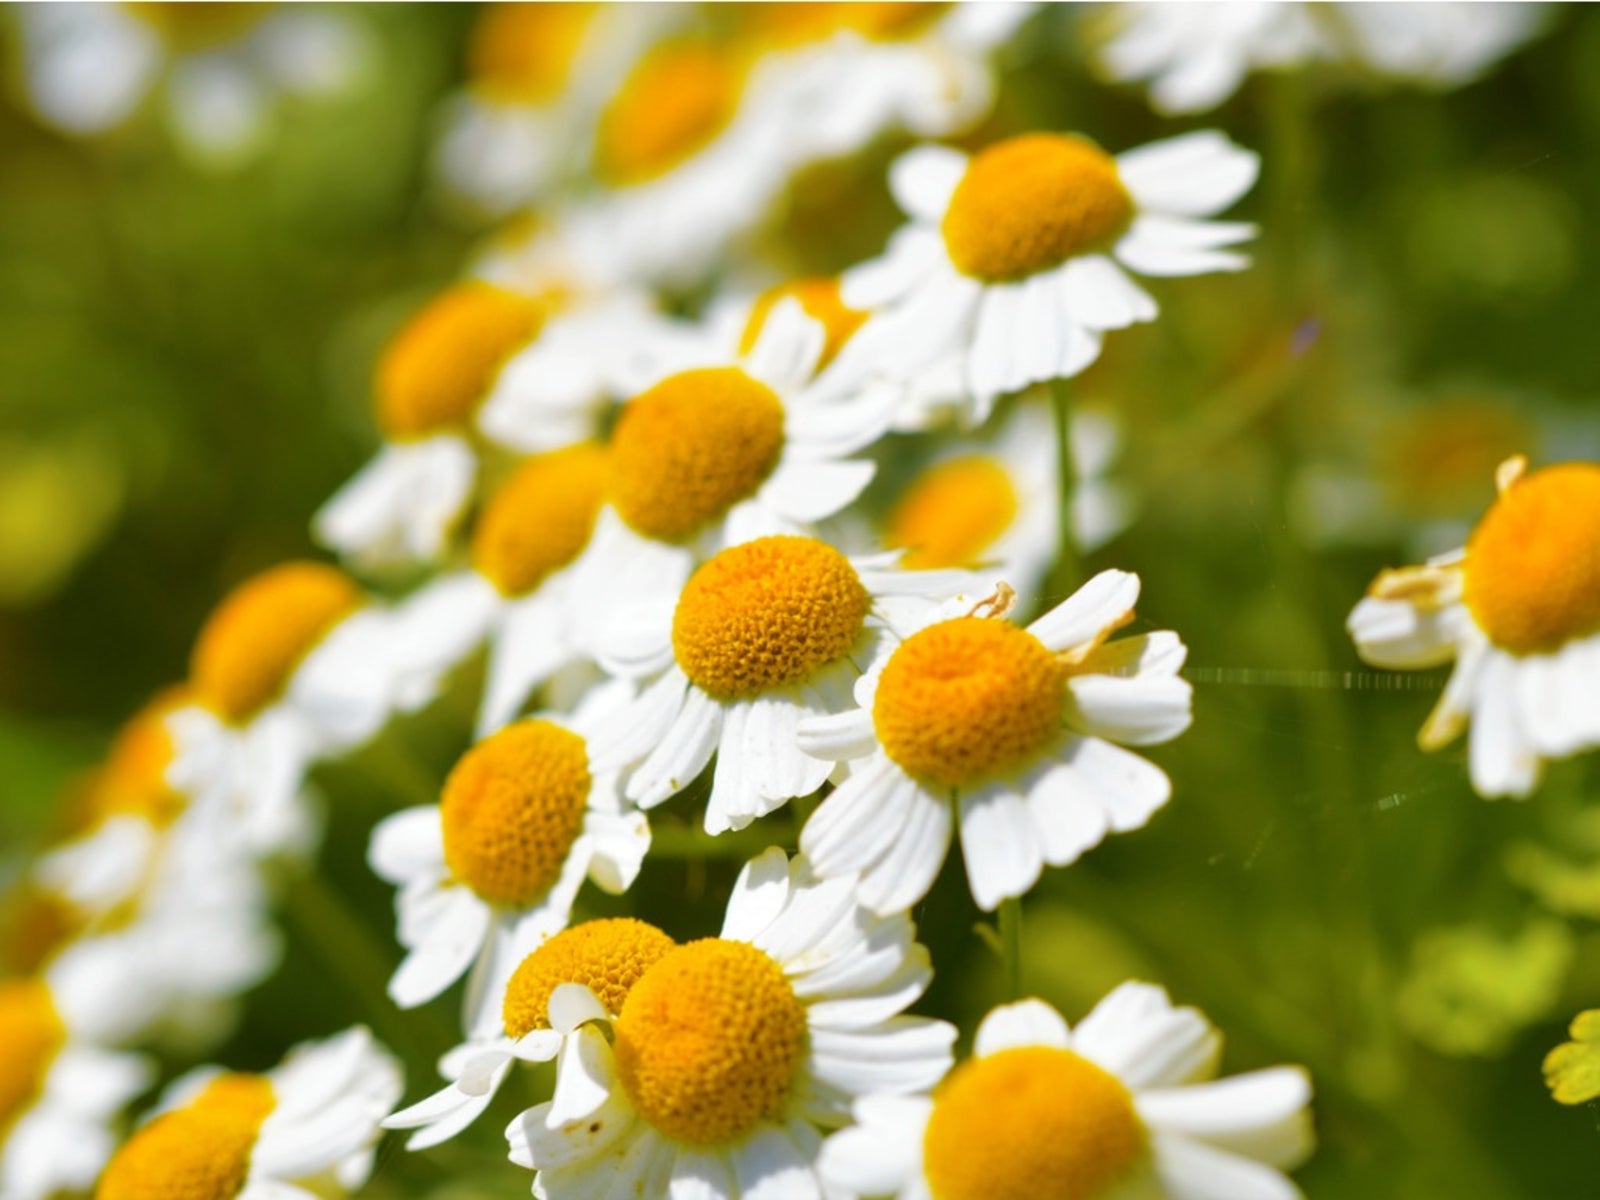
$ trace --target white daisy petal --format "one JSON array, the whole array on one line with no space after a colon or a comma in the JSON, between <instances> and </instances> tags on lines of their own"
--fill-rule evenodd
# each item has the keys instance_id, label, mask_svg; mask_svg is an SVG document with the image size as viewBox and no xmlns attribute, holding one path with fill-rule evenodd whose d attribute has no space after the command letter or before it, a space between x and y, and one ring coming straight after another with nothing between
<instances>
[{"instance_id":1,"label":"white daisy petal","mask_svg":"<svg viewBox=\"0 0 1600 1200\"><path fill-rule=\"evenodd\" d=\"M1068 678L1065 719L1075 730L1132 745L1153 745L1168 741L1182 733L1191 723L1192 688L1186 680L1172 676L1121 678L1108 675L1088 674Z\"/></svg>"},{"instance_id":2,"label":"white daisy petal","mask_svg":"<svg viewBox=\"0 0 1600 1200\"><path fill-rule=\"evenodd\" d=\"M786 1131L763 1125L745 1141L734 1156L733 1164L740 1200L822 1200L811 1158L791 1139Z\"/></svg>"},{"instance_id":3,"label":"white daisy petal","mask_svg":"<svg viewBox=\"0 0 1600 1200\"><path fill-rule=\"evenodd\" d=\"M1304 1070L1282 1067L1180 1088L1144 1090L1134 1100L1141 1118L1160 1134L1174 1134L1277 1167L1293 1167L1308 1157L1313 1143L1308 1109L1312 1087Z\"/></svg>"},{"instance_id":4,"label":"white daisy petal","mask_svg":"<svg viewBox=\"0 0 1600 1200\"><path fill-rule=\"evenodd\" d=\"M390 980L388 993L400 1008L413 1008L434 998L465 973L476 957L488 931L491 919L489 909L464 889L456 888L445 894L437 911L419 941L415 944Z\"/></svg>"},{"instance_id":5,"label":"white daisy petal","mask_svg":"<svg viewBox=\"0 0 1600 1200\"><path fill-rule=\"evenodd\" d=\"M732 940L754 942L785 908L790 894L790 874L788 858L780 848L772 847L748 862L735 882L728 904L727 913L720 936Z\"/></svg>"},{"instance_id":6,"label":"white daisy petal","mask_svg":"<svg viewBox=\"0 0 1600 1200\"><path fill-rule=\"evenodd\" d=\"M861 1195L884 1195L899 1192L921 1168L921 1145L932 1104L924 1098L875 1095L860 1098L853 1107L856 1124L829 1137L823 1145L818 1165L820 1173L830 1183Z\"/></svg>"},{"instance_id":7,"label":"white daisy petal","mask_svg":"<svg viewBox=\"0 0 1600 1200\"><path fill-rule=\"evenodd\" d=\"M1139 597L1140 583L1138 575L1109 569L1094 576L1067 599L1028 626L1028 630L1051 651L1066 651L1102 636L1122 623L1132 611Z\"/></svg>"},{"instance_id":8,"label":"white daisy petal","mask_svg":"<svg viewBox=\"0 0 1600 1200\"><path fill-rule=\"evenodd\" d=\"M984 911L994 911L1003 899L1023 895L1037 880L1044 864L1041 850L1024 797L1005 787L992 787L978 791L962 791L959 795L960 827L963 857L973 898Z\"/></svg>"},{"instance_id":9,"label":"white daisy petal","mask_svg":"<svg viewBox=\"0 0 1600 1200\"><path fill-rule=\"evenodd\" d=\"M1063 301L1074 324L1098 330L1123 328L1135 323L1153 320L1159 314L1154 300L1131 280L1114 261L1103 255L1081 255L1070 260L1061 268L1059 285Z\"/></svg>"},{"instance_id":10,"label":"white daisy petal","mask_svg":"<svg viewBox=\"0 0 1600 1200\"><path fill-rule=\"evenodd\" d=\"M896 201L907 214L933 223L941 220L952 195L966 170L967 156L945 146L923 145L901 156L892 164L889 175L890 189Z\"/></svg>"},{"instance_id":11,"label":"white daisy petal","mask_svg":"<svg viewBox=\"0 0 1600 1200\"><path fill-rule=\"evenodd\" d=\"M1174 1007L1163 989L1143 983L1126 983L1109 993L1072 1032L1072 1048L1118 1077L1135 1092L1154 1087L1170 1087L1192 1082L1211 1071L1220 1049L1220 1035L1196 1009Z\"/></svg>"},{"instance_id":12,"label":"white daisy petal","mask_svg":"<svg viewBox=\"0 0 1600 1200\"><path fill-rule=\"evenodd\" d=\"M1186 134L1155 142L1117 156L1117 172L1140 209L1186 216L1209 216L1230 206L1251 188L1259 175L1260 155L1231 143L1222 133L1212 130Z\"/></svg>"},{"instance_id":13,"label":"white daisy petal","mask_svg":"<svg viewBox=\"0 0 1600 1200\"><path fill-rule=\"evenodd\" d=\"M1155 1170L1167 1195L1174 1200L1304 1200L1301 1191L1293 1182L1274 1168L1179 1137L1157 1137L1153 1143Z\"/></svg>"},{"instance_id":14,"label":"white daisy petal","mask_svg":"<svg viewBox=\"0 0 1600 1200\"><path fill-rule=\"evenodd\" d=\"M683 695L682 706L676 718L662 736L656 748L631 776L627 786L627 796L644 808L652 808L675 795L695 779L710 761L727 724L721 708L703 692L690 686L681 674L674 676Z\"/></svg>"},{"instance_id":15,"label":"white daisy petal","mask_svg":"<svg viewBox=\"0 0 1600 1200\"><path fill-rule=\"evenodd\" d=\"M678 1150L667 1195L668 1200L736 1200L739 1194L732 1172L723 1158L718 1153L683 1147Z\"/></svg>"},{"instance_id":16,"label":"white daisy petal","mask_svg":"<svg viewBox=\"0 0 1600 1200\"><path fill-rule=\"evenodd\" d=\"M1003 1050L1033 1045L1066 1048L1072 1044L1067 1024L1053 1008L1039 1000L1024 1000L993 1009L983 1020L975 1034L973 1054L981 1058Z\"/></svg>"}]
</instances>

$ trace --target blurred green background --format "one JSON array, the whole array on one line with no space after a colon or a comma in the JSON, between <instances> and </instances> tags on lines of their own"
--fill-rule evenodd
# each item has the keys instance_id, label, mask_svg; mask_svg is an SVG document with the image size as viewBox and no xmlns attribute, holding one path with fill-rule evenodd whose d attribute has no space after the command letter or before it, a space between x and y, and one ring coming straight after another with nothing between
<instances>
[{"instance_id":1,"label":"blurred green background","mask_svg":"<svg viewBox=\"0 0 1600 1200\"><path fill-rule=\"evenodd\" d=\"M1314 1070L1321 1152L1298 1177L1311 1197L1573 1198L1600 1195L1600 1112L1551 1102L1539 1066L1576 1010L1600 1004L1600 760L1560 764L1531 803L1484 803L1468 789L1461 750L1425 758L1412 741L1443 676L1387 677L1362 670L1342 629L1345 616L1377 570L1447 546L1490 500L1492 463L1519 448L1539 461L1600 454L1600 359L1593 344L1600 257L1600 12L1576 5L1554 15L1554 30L1474 85L1443 94L1321 76L1256 76L1221 110L1192 121L1156 118L1136 91L1100 85L1084 68L1072 13L1048 12L1006 53L1001 107L974 140L1031 126L1079 128L1114 150L1190 128L1216 127L1264 154L1264 179L1239 210L1263 226L1254 268L1241 276L1156 282L1160 322L1111 337L1106 356L1073 390L1123 414L1127 444L1118 471L1140 498L1140 521L1088 564L1134 569L1145 579L1140 627L1177 629L1190 646L1197 712L1192 732L1151 754L1174 777L1175 799L1145 832L1111 841L1070 870L1050 873L1025 904L1026 984L1075 1018L1124 977L1152 978L1208 1012L1228 1034L1230 1071L1296 1060ZM459 271L477 235L431 188L427 162L440 101L458 84L470 6L364 7L376 43L369 85L333 102L289 104L264 155L240 171L207 174L184 164L152 120L89 143L42 130L11 90L0 107L0 838L13 862L49 822L49 806L146 695L183 674L192 633L224 587L254 568L309 551L308 517L374 448L366 385L377 348L419 298ZM453 999L405 1016L380 1003L383 975L394 965L389 892L362 865L367 831L380 813L423 797L467 742L471 673L442 703L319 779L335 804L319 889L295 889L284 968L249 999L244 1027L222 1054L240 1068L270 1064L290 1041L367 1020L409 1060L413 1098L431 1084L430 1057L450 1045ZM886 139L856 161L807 171L761 249L793 271L833 269L876 252L896 222L881 172L905 141ZM372 1195L522 1195L529 1177L504 1162L500 1128L518 1106L508 1096L465 1138L421 1157L387 1144ZM950 879L917 914L939 973L924 1009L972 1025L999 998L1000 976L962 884ZM713 930L741 851L794 833L783 812L712 862L653 857L626 906L684 936ZM661 826L692 821L692 799L668 805Z\"/></svg>"}]
</instances>

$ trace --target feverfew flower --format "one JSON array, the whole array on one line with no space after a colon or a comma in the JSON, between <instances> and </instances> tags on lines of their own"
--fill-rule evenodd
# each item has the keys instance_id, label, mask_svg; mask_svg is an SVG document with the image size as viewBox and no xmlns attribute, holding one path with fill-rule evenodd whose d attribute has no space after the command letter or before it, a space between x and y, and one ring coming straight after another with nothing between
<instances>
[{"instance_id":1,"label":"feverfew flower","mask_svg":"<svg viewBox=\"0 0 1600 1200\"><path fill-rule=\"evenodd\" d=\"M508 359L538 335L548 306L500 286L473 280L446 289L410 319L389 344L378 367L374 383L377 416L385 447L316 514L312 527L318 540L357 564L369 569L436 560L442 553L470 498L477 473L477 452L471 440L472 424Z\"/></svg>"},{"instance_id":2,"label":"feverfew flower","mask_svg":"<svg viewBox=\"0 0 1600 1200\"><path fill-rule=\"evenodd\" d=\"M598 725L631 689L616 683L594 689L570 718L551 715L518 721L477 744L461 758L446 781L440 804L409 808L386 819L375 828L368 857L376 874L401 888L397 897L398 937L408 953L389 983L390 996L403 1008L415 1007L438 995L471 968L464 1020L470 1033L499 1024L498 1004L513 969L543 941L566 926L574 899L586 877L613 894L625 891L635 879L650 841L648 822L621 797L619 771L629 763L616 761L611 746L593 736Z\"/></svg>"},{"instance_id":3,"label":"feverfew flower","mask_svg":"<svg viewBox=\"0 0 1600 1200\"><path fill-rule=\"evenodd\" d=\"M985 911L1032 888L1044 865L1069 865L1108 834L1142 827L1170 796L1170 783L1160 768L1114 744L1150 745L1174 738L1190 724L1190 686L1177 675L1187 651L1175 633L1164 631L1113 641L1107 639L1133 619L1140 580L1125 572L1107 570L1025 629L1002 618L1010 590L962 615L926 623L875 664L856 686L857 710L803 722L798 730L801 749L825 760L849 762L850 774L810 817L801 835L801 849L824 878L859 876L859 896L876 913L903 911L926 895L948 851L953 816L958 814L964 862L973 897Z\"/></svg>"},{"instance_id":4,"label":"feverfew flower","mask_svg":"<svg viewBox=\"0 0 1600 1200\"><path fill-rule=\"evenodd\" d=\"M1196 1009L1173 1007L1164 990L1147 984L1127 983L1110 994L1072 1031L1051 1006L1032 999L994 1009L978 1029L973 1056L956 1067L928 1097L868 1096L855 1102L856 1125L827 1139L821 1155L822 1176L846 1197L893 1195L901 1200L1033 1200L1045 1196L1069 1196L1076 1200L1200 1200L1290 1200L1301 1193L1284 1173L1311 1153L1310 1081L1300 1068L1279 1067L1214 1081L1221 1036Z\"/></svg>"},{"instance_id":5,"label":"feverfew flower","mask_svg":"<svg viewBox=\"0 0 1600 1200\"><path fill-rule=\"evenodd\" d=\"M984 420L995 398L1033 383L1076 375L1098 357L1103 332L1155 318L1157 305L1126 273L1177 276L1243 269L1249 260L1229 247L1255 236L1254 225L1203 220L1230 206L1251 187L1257 175L1258 157L1213 131L1159 141L1113 158L1081 137L1033 132L998 142L970 157L944 146L922 145L895 161L890 188L913 222L895 234L884 257L846 272L842 298L853 307L885 311L903 368L953 370L973 399L973 422Z\"/></svg>"},{"instance_id":6,"label":"feverfew flower","mask_svg":"<svg viewBox=\"0 0 1600 1200\"><path fill-rule=\"evenodd\" d=\"M190 1200L326 1200L360 1188L370 1176L381 1131L378 1123L404 1088L399 1064L359 1026L324 1042L304 1044L291 1051L280 1066L262 1075L220 1072L210 1067L190 1074L169 1087L161 1113L135 1133L111 1159L95 1190L95 1200L142 1200L154 1196L180 1196Z\"/></svg>"},{"instance_id":7,"label":"feverfew flower","mask_svg":"<svg viewBox=\"0 0 1600 1200\"><path fill-rule=\"evenodd\" d=\"M627 783L627 795L643 808L655 807L688 785L716 754L717 763L705 814L705 830L715 834L738 828L823 785L833 765L803 753L795 737L800 721L849 708L852 686L871 661L886 627L916 620L971 582L961 572L909 572L897 569L894 553L852 560L823 540L777 534L728 547L699 566L678 594L664 594L619 611L615 625L598 642L600 663L612 673L649 682L636 704L624 716L627 743L644 758Z\"/></svg>"},{"instance_id":8,"label":"feverfew flower","mask_svg":"<svg viewBox=\"0 0 1600 1200\"><path fill-rule=\"evenodd\" d=\"M1600 745L1600 464L1566 463L1526 474L1526 460L1517 457L1503 464L1497 476L1501 494L1467 539L1465 549L1422 566L1383 571L1351 614L1347 625L1363 659L1387 668L1427 668L1455 662L1442 696L1418 736L1423 750L1435 750L1449 743L1471 723L1469 762L1473 787L1485 797L1526 796L1538 785L1543 762Z\"/></svg>"},{"instance_id":9,"label":"feverfew flower","mask_svg":"<svg viewBox=\"0 0 1600 1200\"><path fill-rule=\"evenodd\" d=\"M102 1049L95 1008L114 1002L107 996L81 1016L76 1006L65 1003L45 976L0 981L0 1194L8 1200L46 1200L64 1191L81 1191L92 1186L115 1145L111 1124L120 1110L149 1084L152 1072L143 1059Z\"/></svg>"},{"instance_id":10,"label":"feverfew flower","mask_svg":"<svg viewBox=\"0 0 1600 1200\"><path fill-rule=\"evenodd\" d=\"M556 1057L565 1037L553 1028L550 1012L553 993L563 984L578 984L589 990L612 1020L641 975L675 946L673 939L653 926L629 917L584 922L553 935L523 961L509 979L501 1005L501 1024L451 1050L440 1060L440 1073L449 1081L447 1087L384 1120L385 1128L418 1130L407 1141L408 1150L422 1150L454 1137L483 1113L517 1061L546 1062Z\"/></svg>"},{"instance_id":11,"label":"feverfew flower","mask_svg":"<svg viewBox=\"0 0 1600 1200\"><path fill-rule=\"evenodd\" d=\"M569 1037L561 1051L554 1099L522 1113L507 1130L513 1162L536 1169L535 1195L552 1199L618 1192L644 1196L691 1193L709 1200L762 1196L817 1196L819 1130L843 1123L852 1098L867 1091L900 1095L927 1088L947 1070L955 1030L943 1022L898 1015L923 992L932 973L908 915L877 918L854 903L848 880L818 882L803 863L773 848L748 864L736 883L721 935L673 948L637 978L614 1019L589 990L565 984L550 997L551 1022Z\"/></svg>"}]
</instances>

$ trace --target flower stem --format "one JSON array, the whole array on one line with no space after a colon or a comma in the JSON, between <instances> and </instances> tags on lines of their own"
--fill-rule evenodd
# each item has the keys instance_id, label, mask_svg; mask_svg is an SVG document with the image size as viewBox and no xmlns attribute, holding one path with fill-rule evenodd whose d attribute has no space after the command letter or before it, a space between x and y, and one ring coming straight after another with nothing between
<instances>
[{"instance_id":1,"label":"flower stem","mask_svg":"<svg viewBox=\"0 0 1600 1200\"><path fill-rule=\"evenodd\" d=\"M1022 917L1021 900L1017 897L1008 897L1002 901L998 911L999 939L1005 975L1006 994L1011 1001L1023 997L1023 973L1021 939Z\"/></svg>"},{"instance_id":2,"label":"flower stem","mask_svg":"<svg viewBox=\"0 0 1600 1200\"><path fill-rule=\"evenodd\" d=\"M1074 504L1076 477L1072 447L1070 381L1058 378L1050 386L1056 438L1058 493L1057 499L1059 519L1057 561L1050 578L1050 604L1057 603L1075 590L1081 581L1082 568L1075 535Z\"/></svg>"}]
</instances>

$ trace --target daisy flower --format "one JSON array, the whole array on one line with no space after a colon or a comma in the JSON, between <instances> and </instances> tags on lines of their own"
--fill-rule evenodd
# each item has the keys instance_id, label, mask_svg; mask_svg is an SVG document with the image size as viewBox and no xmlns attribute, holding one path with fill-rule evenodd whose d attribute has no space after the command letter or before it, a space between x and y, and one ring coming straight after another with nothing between
<instances>
[{"instance_id":1,"label":"daisy flower","mask_svg":"<svg viewBox=\"0 0 1600 1200\"><path fill-rule=\"evenodd\" d=\"M20 11L25 85L30 102L45 121L67 134L98 135L124 123L159 85L164 91L166 115L180 146L202 165L237 166L261 146L280 98L329 96L348 89L361 74L371 53L366 29L332 6L85 3Z\"/></svg>"},{"instance_id":2,"label":"daisy flower","mask_svg":"<svg viewBox=\"0 0 1600 1200\"><path fill-rule=\"evenodd\" d=\"M116 1145L111 1126L120 1110L149 1084L153 1072L142 1058L101 1049L94 1011L114 1001L104 996L85 1013L62 1001L46 976L0 980L0 1175L0 1194L8 1200L47 1200L63 1191L81 1191L90 1188Z\"/></svg>"},{"instance_id":3,"label":"daisy flower","mask_svg":"<svg viewBox=\"0 0 1600 1200\"><path fill-rule=\"evenodd\" d=\"M1278 1067L1216 1080L1221 1036L1197 1009L1173 1007L1163 988L1129 982L1112 991L1074 1030L1042 1000L1028 1000L994 1009L978 1028L972 1057L959 1064L928 1097L868 1096L855 1102L856 1125L828 1138L821 1153L822 1174L844 1196L894 1196L899 1200L1032 1200L1044 1196L1069 1196L1077 1200L1200 1200L1289 1200L1302 1194L1283 1172L1308 1158L1313 1142L1309 1113L1310 1081L1300 1067Z\"/></svg>"},{"instance_id":4,"label":"daisy flower","mask_svg":"<svg viewBox=\"0 0 1600 1200\"><path fill-rule=\"evenodd\" d=\"M763 1195L818 1196L819 1129L842 1124L853 1096L871 1092L905 1094L929 1087L948 1067L955 1030L944 1022L900 1015L924 990L932 973L908 915L877 918L854 903L848 881L818 882L803 863L774 848L747 864L735 886L721 935L674 947L638 978L614 1020L588 990L565 984L550 997L551 1020L568 1039L562 1048L553 1100L522 1113L507 1130L513 1162L537 1170L534 1195L551 1199L625 1192L637 1195L692 1194L714 1200Z\"/></svg>"},{"instance_id":5,"label":"daisy flower","mask_svg":"<svg viewBox=\"0 0 1600 1200\"><path fill-rule=\"evenodd\" d=\"M817 808L802 831L801 850L827 879L860 873L859 896L880 914L906 909L926 895L945 857L956 813L967 876L974 900L986 911L1031 889L1045 865L1069 865L1108 834L1141 828L1170 796L1170 783L1161 769L1114 743L1148 745L1170 740L1190 724L1191 688L1178 674L1187 650L1170 630L1109 642L1110 636L1132 620L1141 584L1133 574L1106 570L1025 629L1002 618L1010 588L964 615L925 624L874 665L856 686L857 710L800 723L800 748L819 758L850 763L850 775Z\"/></svg>"},{"instance_id":6,"label":"daisy flower","mask_svg":"<svg viewBox=\"0 0 1600 1200\"><path fill-rule=\"evenodd\" d=\"M653 808L687 786L716 754L717 765L707 803L704 828L712 835L738 828L823 785L833 765L802 753L795 738L801 719L835 713L849 706L852 686L872 657L886 625L913 621L971 583L961 572L908 572L897 569L895 553L851 560L823 540L778 534L728 547L699 566L678 595L647 599L621 610L598 655L604 669L625 677L652 681L623 719L634 751L647 755L629 778L626 795L644 808Z\"/></svg>"},{"instance_id":7,"label":"daisy flower","mask_svg":"<svg viewBox=\"0 0 1600 1200\"><path fill-rule=\"evenodd\" d=\"M598 642L621 598L678 594L695 564L723 547L770 533L809 533L812 524L841 510L859 495L876 471L872 460L851 457L881 436L889 425L893 397L824 387L816 369L827 347L827 328L806 316L798 302L785 299L767 317L749 353L733 360L724 354L662 378L624 404L611 436L607 502L598 519L592 545L577 573L576 610Z\"/></svg>"},{"instance_id":8,"label":"daisy flower","mask_svg":"<svg viewBox=\"0 0 1600 1200\"><path fill-rule=\"evenodd\" d=\"M361 1187L371 1174L381 1130L378 1123L403 1090L400 1065L359 1026L326 1041L296 1046L279 1066L263 1074L224 1073L208 1067L180 1079L169 1088L160 1114L136 1132L111 1159L95 1190L95 1200L142 1200L154 1196L182 1196L190 1200L307 1200L340 1196Z\"/></svg>"},{"instance_id":9,"label":"daisy flower","mask_svg":"<svg viewBox=\"0 0 1600 1200\"><path fill-rule=\"evenodd\" d=\"M432 1000L471 968L464 1020L470 1033L498 1023L497 1003L514 968L541 942L566 926L574 899L586 876L607 892L622 893L633 883L650 842L648 822L621 797L619 770L626 766L593 733L631 688L617 684L595 688L570 718L550 715L518 721L478 743L461 758L446 781L439 804L410 808L385 819L374 830L368 859L377 875L401 888L396 900L399 940L408 953L388 985L391 996L403 1009Z\"/></svg>"},{"instance_id":10,"label":"daisy flower","mask_svg":"<svg viewBox=\"0 0 1600 1200\"><path fill-rule=\"evenodd\" d=\"M1106 34L1095 56L1102 73L1115 81L1149 83L1151 105L1167 115L1211 110L1232 96L1247 75L1255 71L1295 69L1316 61L1341 61L1380 74L1445 88L1469 82L1536 33L1545 16L1539 4L1491 3L1378 4L1249 2L1171 4L1129 3L1107 6L1101 24Z\"/></svg>"},{"instance_id":11,"label":"daisy flower","mask_svg":"<svg viewBox=\"0 0 1600 1200\"><path fill-rule=\"evenodd\" d=\"M1024 394L990 437L943 443L935 458L909 482L890 509L884 523L884 545L906 550L903 566L919 568L988 568L1011 583L1024 599L1034 596L1061 545L1057 439L1048 400ZM1071 415L1070 451L1074 461L1072 515L1074 545L1087 552L1102 546L1128 524L1130 505L1125 489L1104 477L1120 443L1120 430L1108 413L1075 405Z\"/></svg>"},{"instance_id":12,"label":"daisy flower","mask_svg":"<svg viewBox=\"0 0 1600 1200\"><path fill-rule=\"evenodd\" d=\"M166 718L174 749L166 778L201 811L201 819L220 824L222 835L263 853L305 849L315 830L302 790L305 771L320 756L359 745L377 732L393 707L386 640L390 625L385 611L369 603L354 582L335 568L311 562L291 562L271 568L235 587L203 625L192 653L189 686L192 701Z\"/></svg>"},{"instance_id":13,"label":"daisy flower","mask_svg":"<svg viewBox=\"0 0 1600 1200\"><path fill-rule=\"evenodd\" d=\"M516 1062L546 1062L556 1057L564 1038L552 1027L550 1009L553 992L562 984L578 984L588 989L611 1020L615 1018L641 974L676 946L672 938L653 926L629 917L584 922L553 935L523 961L509 979L501 1004L501 1027L462 1044L443 1056L439 1069L449 1085L423 1100L385 1119L385 1128L418 1130L407 1141L407 1149L420 1150L449 1141L485 1111Z\"/></svg>"},{"instance_id":14,"label":"daisy flower","mask_svg":"<svg viewBox=\"0 0 1600 1200\"><path fill-rule=\"evenodd\" d=\"M949 147L924 145L899 158L891 169L890 189L913 221L894 236L884 257L845 273L844 302L892 315L903 366L926 367L956 350L949 365L975 400L977 420L984 419L995 397L1034 383L1076 375L1098 357L1103 332L1155 318L1156 302L1126 274L1177 276L1243 269L1249 260L1229 247L1255 236L1254 225L1202 220L1230 206L1252 186L1259 159L1214 131L1182 135L1112 157L1080 137L1043 132L1014 136L969 157Z\"/></svg>"},{"instance_id":15,"label":"daisy flower","mask_svg":"<svg viewBox=\"0 0 1600 1200\"><path fill-rule=\"evenodd\" d=\"M477 471L477 454L470 437L473 421L509 358L536 337L547 315L546 304L494 284L473 280L446 289L410 319L389 344L377 368L374 386L377 416L385 447L316 514L312 527L318 540L364 568L378 568L439 558L470 499Z\"/></svg>"},{"instance_id":16,"label":"daisy flower","mask_svg":"<svg viewBox=\"0 0 1600 1200\"><path fill-rule=\"evenodd\" d=\"M1526 796L1538 785L1544 760L1566 757L1600 744L1600 464L1566 463L1527 473L1525 459L1513 458L1498 471L1499 497L1472 531L1463 550L1419 566L1383 571L1351 614L1347 624L1361 658L1377 666L1400 669L1455 665L1441 697L1419 734L1419 745L1431 752L1449 743L1471 723L1469 762L1473 787L1485 797Z\"/></svg>"}]
</instances>

